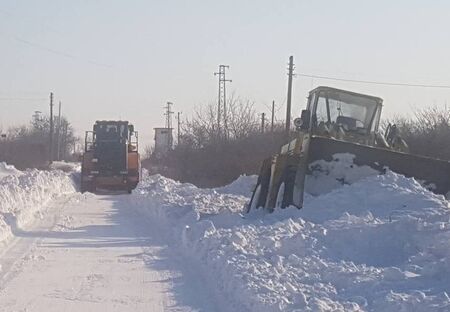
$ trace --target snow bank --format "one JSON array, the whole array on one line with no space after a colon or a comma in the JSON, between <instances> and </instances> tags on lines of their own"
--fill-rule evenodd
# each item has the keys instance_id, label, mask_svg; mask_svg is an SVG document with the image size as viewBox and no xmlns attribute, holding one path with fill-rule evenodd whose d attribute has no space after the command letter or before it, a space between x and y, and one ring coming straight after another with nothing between
<instances>
[{"instance_id":1,"label":"snow bank","mask_svg":"<svg viewBox=\"0 0 450 312\"><path fill-rule=\"evenodd\" d=\"M52 171L41 171L33 169L15 174L9 175L0 180L0 243L9 238L16 227L22 227L26 225L36 218L46 204L52 199L62 195L75 192L75 186L70 175L61 171L56 170Z\"/></svg>"},{"instance_id":2,"label":"snow bank","mask_svg":"<svg viewBox=\"0 0 450 312\"><path fill-rule=\"evenodd\" d=\"M321 163L323 174L311 178L327 187L327 194L306 197L305 206L302 210L291 208L269 214L257 211L243 217L241 211L249 197L240 195L246 182L236 182L237 187L231 186L219 189L199 189L189 184L182 184L160 176L147 177L136 191L137 196L130 197L131 204L159 225L167 238L193 266L198 267L217 294L229 303L229 311L437 311L450 310L450 300L447 294L450 288L450 216L448 204L444 197L429 192L416 181L391 172L378 176L366 168L356 168L344 155L343 162ZM336 189L335 178L345 186ZM254 179L247 179L248 188L254 184Z\"/></svg>"}]
</instances>

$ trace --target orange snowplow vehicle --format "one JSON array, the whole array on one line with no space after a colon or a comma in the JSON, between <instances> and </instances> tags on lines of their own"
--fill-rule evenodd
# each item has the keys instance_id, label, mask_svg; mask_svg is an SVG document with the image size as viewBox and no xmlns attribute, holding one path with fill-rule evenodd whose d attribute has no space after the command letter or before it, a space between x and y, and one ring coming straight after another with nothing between
<instances>
[{"instance_id":1,"label":"orange snowplow vehicle","mask_svg":"<svg viewBox=\"0 0 450 312\"><path fill-rule=\"evenodd\" d=\"M85 137L85 150L82 159L81 182L81 192L95 192L98 188L110 190L124 190L130 193L138 185L141 175L140 156L138 152L138 132L134 130L134 126L127 121L96 121L93 127L93 131L87 131Z\"/></svg>"}]
</instances>

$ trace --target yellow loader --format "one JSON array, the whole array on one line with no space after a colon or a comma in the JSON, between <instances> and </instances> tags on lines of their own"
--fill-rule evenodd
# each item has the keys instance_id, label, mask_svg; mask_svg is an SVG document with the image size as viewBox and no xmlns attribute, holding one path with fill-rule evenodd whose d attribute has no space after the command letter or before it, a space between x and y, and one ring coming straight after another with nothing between
<instances>
[{"instance_id":1,"label":"yellow loader","mask_svg":"<svg viewBox=\"0 0 450 312\"><path fill-rule=\"evenodd\" d=\"M270 211L277 207L282 208L292 205L302 209L306 175L313 173L314 168L311 164L319 160L331 161L334 155L340 153L354 154L354 163L361 166L366 164L382 173L386 168L409 177L413 177L436 193L446 195L450 190L450 161L410 154L406 142L401 138L395 125L390 125L386 130L384 136L380 134L379 129L382 106L381 98L333 88L322 86L310 91L306 108L301 112L301 117L294 120L296 131L287 144L283 145L279 153L263 161L258 179L249 204L247 211L262 207Z\"/></svg>"}]
</instances>

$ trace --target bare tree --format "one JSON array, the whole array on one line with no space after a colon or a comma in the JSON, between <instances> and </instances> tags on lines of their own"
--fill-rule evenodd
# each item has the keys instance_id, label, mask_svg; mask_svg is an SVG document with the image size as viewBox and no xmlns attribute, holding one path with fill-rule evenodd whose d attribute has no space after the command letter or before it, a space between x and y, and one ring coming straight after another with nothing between
<instances>
[{"instance_id":1,"label":"bare tree","mask_svg":"<svg viewBox=\"0 0 450 312\"><path fill-rule=\"evenodd\" d=\"M244 100L232 94L227 101L228 109L227 124L229 133L225 136L217 130L217 105L214 101L207 105L198 107L194 111L192 117L186 118L183 124L183 135L180 143L161 160L156 157L144 160L143 165L153 173L157 172L172 178L186 182L194 183L199 186L210 187L226 184L237 178L240 174L254 174L259 170L260 162L278 150L281 140L276 140L277 133L270 133L262 134L259 130L259 118L252 101Z\"/></svg>"},{"instance_id":2,"label":"bare tree","mask_svg":"<svg viewBox=\"0 0 450 312\"><path fill-rule=\"evenodd\" d=\"M434 106L418 110L417 110L412 118L401 117L397 116L387 122L395 123L400 131L402 136L409 146L412 153L435 157L445 159L450 159L450 110L447 106L441 107Z\"/></svg>"},{"instance_id":3,"label":"bare tree","mask_svg":"<svg viewBox=\"0 0 450 312\"><path fill-rule=\"evenodd\" d=\"M253 133L257 132L259 124L258 116L254 108L254 103L249 100L243 100L238 97L233 93L229 99L228 104L229 109L228 124L229 129L231 138L238 139L246 137Z\"/></svg>"},{"instance_id":4,"label":"bare tree","mask_svg":"<svg viewBox=\"0 0 450 312\"><path fill-rule=\"evenodd\" d=\"M45 167L48 159L49 141L49 130L50 128L49 117L36 114L31 121L29 125L23 125L19 127L13 127L8 130L6 138L0 141L0 161L5 161L19 168ZM62 118L61 123L61 129L59 138L60 142L59 146L60 148L59 154L63 156L62 159L66 160L73 159L72 155L75 150L75 145L79 142L79 138L75 137L74 132L72 127L66 118ZM54 158L57 154L57 140L54 140Z\"/></svg>"},{"instance_id":5,"label":"bare tree","mask_svg":"<svg viewBox=\"0 0 450 312\"><path fill-rule=\"evenodd\" d=\"M208 145L215 144L222 141L226 138L231 139L237 139L245 137L258 130L258 117L254 107L254 103L248 100L243 100L233 94L227 99L228 111L227 121L228 127L228 132L227 136L219 135L217 120L217 114L216 103L212 102L205 106L200 106L195 109L192 117L186 119L183 123L183 138L184 144L193 145L198 148L204 147Z\"/></svg>"}]
</instances>

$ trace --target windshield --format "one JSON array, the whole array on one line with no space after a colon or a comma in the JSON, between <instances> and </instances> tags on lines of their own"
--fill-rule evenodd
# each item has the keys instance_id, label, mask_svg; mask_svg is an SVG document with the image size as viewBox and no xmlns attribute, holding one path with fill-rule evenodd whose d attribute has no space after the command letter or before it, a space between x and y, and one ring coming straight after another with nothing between
<instances>
[{"instance_id":1,"label":"windshield","mask_svg":"<svg viewBox=\"0 0 450 312\"><path fill-rule=\"evenodd\" d=\"M371 98L362 96L345 93L329 91L323 91L319 93L316 110L313 121L317 126L322 122L328 124L337 124L342 126L346 130L370 130L372 122L373 121L378 104L376 100Z\"/></svg>"},{"instance_id":2,"label":"windshield","mask_svg":"<svg viewBox=\"0 0 450 312\"><path fill-rule=\"evenodd\" d=\"M96 129L97 140L102 141L118 141L121 139L126 139L128 135L128 131L126 124L114 123L110 124L99 124L97 130Z\"/></svg>"}]
</instances>

